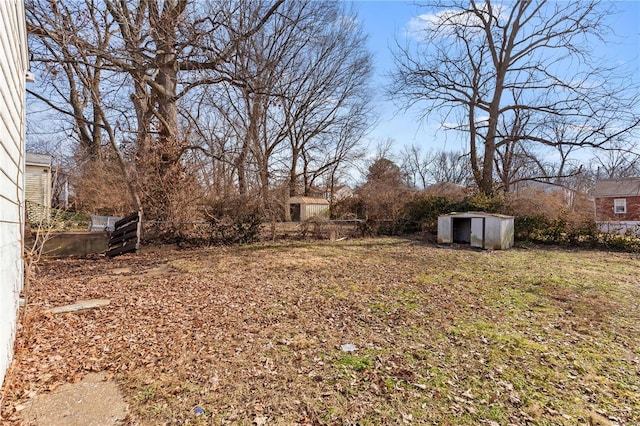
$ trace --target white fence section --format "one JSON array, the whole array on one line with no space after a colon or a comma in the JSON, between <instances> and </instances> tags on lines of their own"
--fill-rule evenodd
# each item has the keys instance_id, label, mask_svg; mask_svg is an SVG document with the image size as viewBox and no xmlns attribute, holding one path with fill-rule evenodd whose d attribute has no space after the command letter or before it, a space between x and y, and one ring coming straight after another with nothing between
<instances>
[{"instance_id":1,"label":"white fence section","mask_svg":"<svg viewBox=\"0 0 640 426\"><path fill-rule=\"evenodd\" d=\"M123 217L109 216L101 216L93 215L89 217L88 224L88 232L113 232L115 228L115 223Z\"/></svg>"}]
</instances>

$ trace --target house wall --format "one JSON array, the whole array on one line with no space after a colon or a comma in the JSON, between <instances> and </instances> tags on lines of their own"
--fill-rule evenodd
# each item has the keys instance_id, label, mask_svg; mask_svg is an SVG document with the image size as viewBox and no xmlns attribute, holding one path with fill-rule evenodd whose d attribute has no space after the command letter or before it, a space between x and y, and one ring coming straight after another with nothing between
<instances>
[{"instance_id":1,"label":"house wall","mask_svg":"<svg viewBox=\"0 0 640 426\"><path fill-rule=\"evenodd\" d=\"M3 381L13 355L13 344L15 335L19 295L23 285L22 241L24 211L23 207L24 173L25 73L28 69L24 7L22 0L2 0L0 4L0 269L1 273L0 278L0 385Z\"/></svg>"},{"instance_id":2,"label":"house wall","mask_svg":"<svg viewBox=\"0 0 640 426\"><path fill-rule=\"evenodd\" d=\"M38 226L50 220L50 213L52 197L52 193L51 170L50 166L28 164L29 158L27 154L25 168L25 197L27 210L26 212L28 220L32 226Z\"/></svg>"},{"instance_id":3,"label":"house wall","mask_svg":"<svg viewBox=\"0 0 640 426\"><path fill-rule=\"evenodd\" d=\"M597 222L610 221L640 221L640 196L617 196L615 197L601 197L595 199L596 220ZM622 198L626 199L626 204L627 212L624 214L618 214L614 213L614 199L622 199Z\"/></svg>"},{"instance_id":4,"label":"house wall","mask_svg":"<svg viewBox=\"0 0 640 426\"><path fill-rule=\"evenodd\" d=\"M31 166L27 165L25 168L25 200L33 202L42 205L46 207L50 207L50 178L49 169L41 166Z\"/></svg>"}]
</instances>

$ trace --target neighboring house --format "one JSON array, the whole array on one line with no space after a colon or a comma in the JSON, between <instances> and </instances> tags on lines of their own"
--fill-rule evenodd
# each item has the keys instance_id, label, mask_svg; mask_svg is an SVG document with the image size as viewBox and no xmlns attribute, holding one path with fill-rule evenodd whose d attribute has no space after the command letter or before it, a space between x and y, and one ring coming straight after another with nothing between
<instances>
[{"instance_id":1,"label":"neighboring house","mask_svg":"<svg viewBox=\"0 0 640 426\"><path fill-rule=\"evenodd\" d=\"M345 185L341 185L333 187L333 195L330 189L326 190L324 194L324 198L331 202L337 202L354 196L354 192L349 186Z\"/></svg>"},{"instance_id":2,"label":"neighboring house","mask_svg":"<svg viewBox=\"0 0 640 426\"><path fill-rule=\"evenodd\" d=\"M640 177L632 178L608 179L596 181L594 196L595 196L595 218L597 226L602 232L623 234L627 232L640 235Z\"/></svg>"},{"instance_id":3,"label":"neighboring house","mask_svg":"<svg viewBox=\"0 0 640 426\"><path fill-rule=\"evenodd\" d=\"M329 216L329 201L323 198L301 197L292 197L287 200L285 211L285 217L286 221L292 221L296 222L305 221L313 217L328 218Z\"/></svg>"},{"instance_id":4,"label":"neighboring house","mask_svg":"<svg viewBox=\"0 0 640 426\"><path fill-rule=\"evenodd\" d=\"M4 379L6 370L12 360L20 293L22 289L24 272L22 252L24 221L24 152L25 112L25 89L28 61L24 9L23 0L2 0L0 4L0 272L0 386Z\"/></svg>"},{"instance_id":5,"label":"neighboring house","mask_svg":"<svg viewBox=\"0 0 640 426\"><path fill-rule=\"evenodd\" d=\"M36 154L27 152L25 158L25 198L29 215L29 219L32 224L41 222L46 218L48 218L52 199L52 187L51 156L44 154Z\"/></svg>"},{"instance_id":6,"label":"neighboring house","mask_svg":"<svg viewBox=\"0 0 640 426\"><path fill-rule=\"evenodd\" d=\"M339 185L333 187L333 191L330 187L325 188L315 187L310 188L306 196L313 198L323 198L327 200L331 203L340 201L344 199L349 198L354 196L354 192L349 186L345 185Z\"/></svg>"}]
</instances>

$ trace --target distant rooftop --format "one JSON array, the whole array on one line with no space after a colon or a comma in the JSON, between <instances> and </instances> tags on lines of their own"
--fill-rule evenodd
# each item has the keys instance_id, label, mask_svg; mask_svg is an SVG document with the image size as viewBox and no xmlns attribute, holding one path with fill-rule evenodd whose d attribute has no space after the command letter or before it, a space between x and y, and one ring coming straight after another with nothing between
<instances>
[{"instance_id":1,"label":"distant rooftop","mask_svg":"<svg viewBox=\"0 0 640 426\"><path fill-rule=\"evenodd\" d=\"M608 179L597 180L595 187L595 197L605 197L628 196L640 196L640 177L632 177L630 178Z\"/></svg>"},{"instance_id":2,"label":"distant rooftop","mask_svg":"<svg viewBox=\"0 0 640 426\"><path fill-rule=\"evenodd\" d=\"M25 157L25 161L26 165L51 167L51 155L45 154L39 154L27 152Z\"/></svg>"}]
</instances>

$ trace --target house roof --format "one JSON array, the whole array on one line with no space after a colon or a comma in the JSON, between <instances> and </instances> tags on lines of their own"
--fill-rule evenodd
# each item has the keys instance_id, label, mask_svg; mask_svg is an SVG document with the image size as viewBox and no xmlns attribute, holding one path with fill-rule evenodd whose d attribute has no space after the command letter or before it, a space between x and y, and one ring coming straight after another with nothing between
<instances>
[{"instance_id":1,"label":"house roof","mask_svg":"<svg viewBox=\"0 0 640 426\"><path fill-rule=\"evenodd\" d=\"M303 204L317 204L330 205L329 201L323 198L316 198L310 197L298 196L296 197L292 197L286 202L289 204L294 204L298 203Z\"/></svg>"},{"instance_id":2,"label":"house roof","mask_svg":"<svg viewBox=\"0 0 640 426\"><path fill-rule=\"evenodd\" d=\"M40 166L51 167L51 156L47 154L39 154L27 152L25 158L25 164L29 166Z\"/></svg>"},{"instance_id":3,"label":"house roof","mask_svg":"<svg viewBox=\"0 0 640 426\"><path fill-rule=\"evenodd\" d=\"M596 181L595 190L595 197L606 197L629 196L640 196L640 177L635 177L633 178L605 179Z\"/></svg>"},{"instance_id":4,"label":"house roof","mask_svg":"<svg viewBox=\"0 0 640 426\"><path fill-rule=\"evenodd\" d=\"M341 190L346 190L351 191L352 189L347 185L339 185L334 187L334 192L343 191Z\"/></svg>"}]
</instances>

